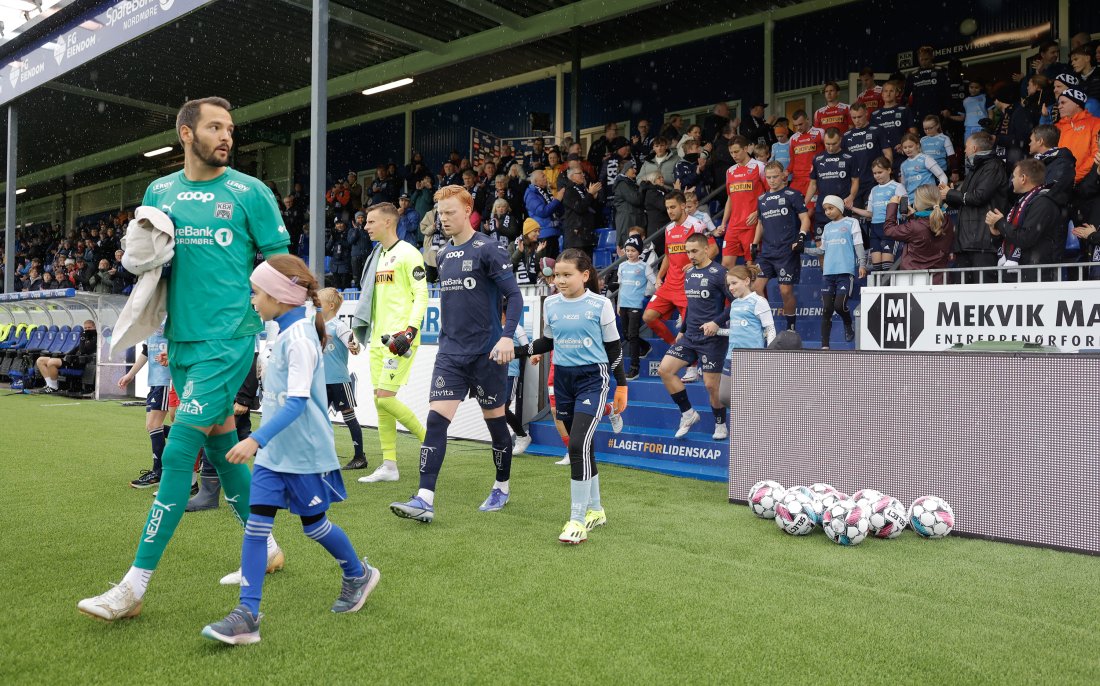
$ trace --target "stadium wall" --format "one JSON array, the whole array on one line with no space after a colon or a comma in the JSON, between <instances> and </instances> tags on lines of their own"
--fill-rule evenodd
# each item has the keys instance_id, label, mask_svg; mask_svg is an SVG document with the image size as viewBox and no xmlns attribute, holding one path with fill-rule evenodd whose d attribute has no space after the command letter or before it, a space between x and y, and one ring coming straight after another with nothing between
<instances>
[{"instance_id":1,"label":"stadium wall","mask_svg":"<svg viewBox=\"0 0 1100 686\"><path fill-rule=\"evenodd\" d=\"M923 495L937 495L954 507L956 533L989 539L1100 554L1100 531L1089 519L1082 521L1078 504L1100 489L1100 462L1092 436L1078 421L1095 406L1095 379L1100 377L1100 356L966 353L911 353L832 351L828 353L735 350L732 354L732 408L752 408L730 414L729 502L744 503L753 483L767 478L788 485L828 482L845 493L872 487L908 503Z\"/></svg>"}]
</instances>

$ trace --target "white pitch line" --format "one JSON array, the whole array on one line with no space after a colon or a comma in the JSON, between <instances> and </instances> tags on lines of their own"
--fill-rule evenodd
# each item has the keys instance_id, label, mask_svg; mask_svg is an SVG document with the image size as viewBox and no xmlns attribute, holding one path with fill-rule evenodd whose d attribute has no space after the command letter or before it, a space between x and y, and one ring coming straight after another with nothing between
<instances>
[{"instance_id":1,"label":"white pitch line","mask_svg":"<svg viewBox=\"0 0 1100 686\"><path fill-rule=\"evenodd\" d=\"M46 404L40 406L42 407L47 407L70 406L79 405L83 403L77 402L71 403L62 403Z\"/></svg>"}]
</instances>

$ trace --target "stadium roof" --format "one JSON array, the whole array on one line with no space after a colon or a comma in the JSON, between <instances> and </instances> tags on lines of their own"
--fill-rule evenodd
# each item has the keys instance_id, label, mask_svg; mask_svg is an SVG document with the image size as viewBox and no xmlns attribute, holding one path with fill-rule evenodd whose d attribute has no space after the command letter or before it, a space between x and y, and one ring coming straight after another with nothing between
<instances>
[{"instance_id":1,"label":"stadium roof","mask_svg":"<svg viewBox=\"0 0 1100 686\"><path fill-rule=\"evenodd\" d=\"M175 143L174 112L185 99L215 94L230 97L243 140L273 140L309 128L312 0L212 0L195 11L88 62L19 97L18 185L29 188L21 201L60 192L63 182L69 189L166 165L165 158L144 158L143 152ZM723 25L730 30L760 22L764 12L776 19L838 3L823 0L536 0L331 0L329 32L329 123L389 110L396 114L424 99L570 62L573 50L573 29L577 27L582 58L630 48L708 26ZM0 45L0 65L16 60L83 16L117 3L59 2L52 14L28 22L18 36ZM410 75L414 84L368 97L361 90Z\"/></svg>"}]
</instances>

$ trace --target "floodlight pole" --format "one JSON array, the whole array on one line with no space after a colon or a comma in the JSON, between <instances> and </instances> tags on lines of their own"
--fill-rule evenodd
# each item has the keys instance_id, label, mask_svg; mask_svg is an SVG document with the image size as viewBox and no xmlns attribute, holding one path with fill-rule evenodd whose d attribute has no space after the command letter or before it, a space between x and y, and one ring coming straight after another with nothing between
<instances>
[{"instance_id":1,"label":"floodlight pole","mask_svg":"<svg viewBox=\"0 0 1100 686\"><path fill-rule=\"evenodd\" d=\"M8 107L7 163L6 168L5 187L5 254L4 277L4 293L10 293L14 291L15 261L15 238L17 177L16 162L18 154L18 119L16 106L13 104Z\"/></svg>"},{"instance_id":2,"label":"floodlight pole","mask_svg":"<svg viewBox=\"0 0 1100 686\"><path fill-rule=\"evenodd\" d=\"M327 75L329 0L313 0L311 74L310 178L308 184L310 188L309 221L309 268L323 284L325 248L325 206L327 150Z\"/></svg>"},{"instance_id":3,"label":"floodlight pole","mask_svg":"<svg viewBox=\"0 0 1100 686\"><path fill-rule=\"evenodd\" d=\"M572 137L574 142L580 142L579 99L581 73L581 43L579 27L573 27L572 32L573 41L572 46L571 75L570 109L572 128ZM562 158L564 159L566 151L562 151Z\"/></svg>"}]
</instances>

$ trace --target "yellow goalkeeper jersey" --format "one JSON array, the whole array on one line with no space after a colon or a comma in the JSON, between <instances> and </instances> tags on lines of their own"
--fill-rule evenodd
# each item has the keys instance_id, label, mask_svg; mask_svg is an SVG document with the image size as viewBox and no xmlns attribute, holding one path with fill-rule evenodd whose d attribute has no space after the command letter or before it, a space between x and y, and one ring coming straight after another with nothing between
<instances>
[{"instance_id":1,"label":"yellow goalkeeper jersey","mask_svg":"<svg viewBox=\"0 0 1100 686\"><path fill-rule=\"evenodd\" d=\"M372 306L372 323L371 344L380 344L382 335L392 335L412 326L418 330L413 345L420 344L420 332L428 302L428 292L425 268L421 254L414 246L404 240L399 240L389 249L382 248L376 268Z\"/></svg>"}]
</instances>

